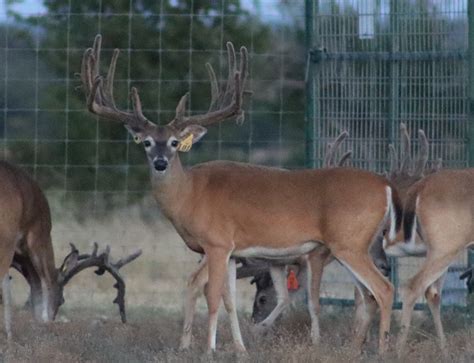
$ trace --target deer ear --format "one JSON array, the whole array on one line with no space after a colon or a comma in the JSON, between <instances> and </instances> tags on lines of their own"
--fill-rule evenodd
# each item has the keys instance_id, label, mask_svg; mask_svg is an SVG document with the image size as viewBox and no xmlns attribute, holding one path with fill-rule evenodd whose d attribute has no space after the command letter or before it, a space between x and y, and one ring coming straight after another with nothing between
<instances>
[{"instance_id":1,"label":"deer ear","mask_svg":"<svg viewBox=\"0 0 474 363\"><path fill-rule=\"evenodd\" d=\"M196 143L197 142L207 133L207 129L205 127L198 125L189 125L180 132L179 137L180 141L184 140L188 138L192 138L192 144Z\"/></svg>"}]
</instances>

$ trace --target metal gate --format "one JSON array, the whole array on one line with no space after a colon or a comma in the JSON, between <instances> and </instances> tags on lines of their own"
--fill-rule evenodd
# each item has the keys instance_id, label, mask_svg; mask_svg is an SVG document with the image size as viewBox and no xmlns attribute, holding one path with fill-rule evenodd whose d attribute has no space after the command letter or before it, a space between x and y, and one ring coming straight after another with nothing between
<instances>
[{"instance_id":1,"label":"metal gate","mask_svg":"<svg viewBox=\"0 0 474 363\"><path fill-rule=\"evenodd\" d=\"M306 0L306 43L308 51L306 84L307 98L306 116L307 136L306 160L309 167L321 167L326 143L343 130L347 130L351 136L341 152L351 149L353 166L380 172L388 169L388 144L399 144L399 122L404 122L413 136L419 128L424 130L430 142L430 161L442 158L444 167L461 168L474 163L473 121L469 101L474 93L473 76L474 62L470 62L469 44L474 41L468 34L474 30L472 13L473 1L463 0L442 1L410 0L355 0L345 1L323 0ZM463 306L466 302L466 289L457 277L460 269L466 267L467 257L463 256L449 271L443 298L445 303ZM398 298L399 281L414 275L420 259L401 259L394 262L392 279L397 289L395 306L400 306ZM418 145L413 139L412 151L416 152ZM331 302L342 302L339 298L332 297Z\"/></svg>"}]
</instances>

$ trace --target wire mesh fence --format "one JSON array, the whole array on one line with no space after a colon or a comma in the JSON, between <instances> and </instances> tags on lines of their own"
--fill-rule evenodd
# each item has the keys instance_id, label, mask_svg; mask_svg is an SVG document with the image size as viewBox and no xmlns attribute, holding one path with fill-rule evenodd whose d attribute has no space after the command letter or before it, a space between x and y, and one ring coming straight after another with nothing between
<instances>
[{"instance_id":1,"label":"wire mesh fence","mask_svg":"<svg viewBox=\"0 0 474 363\"><path fill-rule=\"evenodd\" d=\"M102 33L104 41L103 62L109 61L113 47L122 50L118 65L115 90L119 105L124 109L130 106L127 95L132 85L139 89L147 117L161 125L171 120L178 100L185 92L190 91L189 112L198 113L206 109L210 98L210 90L205 62L213 63L221 82L226 78L225 43L232 40L236 46L245 45L250 49L250 87L254 94L247 102L247 121L242 128L231 124L212 128L201 144L185 157L186 165L217 158L256 162L289 167L302 167L304 162L304 92L304 49L301 42L304 13L302 6L286 5L277 1L246 2L232 1L103 1L92 2L74 1L30 2L26 11L6 2L0 45L3 68L0 76L3 82L1 129L3 157L28 168L49 192L58 191L68 199L93 202L99 198L110 198L112 206L122 206L141 198L149 189L148 172L141 148L134 145L123 128L99 121L86 112L84 97L75 73L79 72L83 51L91 45L95 34Z\"/></svg>"},{"instance_id":2,"label":"wire mesh fence","mask_svg":"<svg viewBox=\"0 0 474 363\"><path fill-rule=\"evenodd\" d=\"M411 134L415 136L418 129L424 130L430 142L430 157L432 161L442 158L444 167L461 168L469 165L468 61L467 53L468 41L468 5L466 0L442 1L391 0L329 1L307 1L310 13L309 34L311 48L309 89L309 163L313 166L321 166L327 142L334 138L342 130L348 130L351 138L341 149L341 154L349 149L353 150L352 162L354 166L381 172L388 170L389 163L387 150L390 143L398 147L400 140L399 126L401 122L406 123ZM458 278L459 269L467 263L464 254L449 271L444 299L451 304L465 305L465 288ZM399 280L404 281L415 273L421 259L401 259L395 262L396 268L391 278L397 287L397 301L399 297ZM416 153L419 145L415 137L412 141L412 150Z\"/></svg>"},{"instance_id":3,"label":"wire mesh fence","mask_svg":"<svg viewBox=\"0 0 474 363\"><path fill-rule=\"evenodd\" d=\"M326 143L333 140L340 131L348 130L351 136L340 151L353 150L353 165L381 172L387 168L387 146L389 142L398 143L398 122L406 122L412 134L422 127L430 140L431 160L441 157L447 167L466 167L467 159L467 1L312 0L302 1L266 0L187 0L104 0L94 1L72 0L6 2L0 12L0 155L30 170L53 201L53 216L60 220L66 207L77 211L76 216L102 216L150 197L149 175L142 147L135 145L122 127L99 120L88 113L78 77L82 55L97 33L103 34L103 64L107 64L114 48L121 48L115 85L117 104L124 109L131 107L128 97L130 87L135 86L139 89L146 117L162 125L173 118L178 99L186 92L190 92L189 113L206 111L211 94L204 62L213 63L220 81L226 80L225 42L232 41L236 46L247 45L250 57L248 87L254 94L246 100L246 121L241 127L231 123L210 128L208 135L183 158L186 165L214 159L226 159L292 168L321 165ZM137 276L156 279L167 275L166 266L177 263L172 251L164 252L151 242L142 266L149 265L149 271L139 270ZM326 297L352 298L352 280L333 263L325 276L324 292ZM409 259L399 267L401 279L413 274L417 263ZM114 223L113 228L123 228L124 241L134 239L134 234L124 225ZM304 120L306 100L311 111L308 125ZM308 58L304 46L308 38L313 51ZM312 19L310 26L312 37L305 30L305 20ZM152 261L163 256L160 267L153 267ZM305 77L308 81L309 98L305 98ZM452 293L465 293L461 283ZM151 292L153 301L160 301L159 293ZM135 235L146 237L138 227ZM128 243L122 242L122 252Z\"/></svg>"}]
</instances>

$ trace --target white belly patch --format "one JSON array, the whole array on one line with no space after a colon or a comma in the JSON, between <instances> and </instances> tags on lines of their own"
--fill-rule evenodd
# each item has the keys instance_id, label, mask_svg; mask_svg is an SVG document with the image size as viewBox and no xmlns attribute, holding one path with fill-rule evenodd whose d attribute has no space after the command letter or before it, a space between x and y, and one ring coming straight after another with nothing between
<instances>
[{"instance_id":1,"label":"white belly patch","mask_svg":"<svg viewBox=\"0 0 474 363\"><path fill-rule=\"evenodd\" d=\"M270 259L278 259L284 257L290 257L292 258L301 256L306 254L310 252L321 244L318 242L310 241L297 246L281 248L273 248L257 246L235 251L232 254L233 257L239 257L250 258L250 257Z\"/></svg>"}]
</instances>

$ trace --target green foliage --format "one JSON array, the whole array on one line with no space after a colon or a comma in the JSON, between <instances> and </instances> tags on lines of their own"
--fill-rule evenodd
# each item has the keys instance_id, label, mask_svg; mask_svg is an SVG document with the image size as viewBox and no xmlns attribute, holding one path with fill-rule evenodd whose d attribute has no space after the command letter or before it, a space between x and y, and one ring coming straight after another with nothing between
<instances>
[{"instance_id":1,"label":"green foliage","mask_svg":"<svg viewBox=\"0 0 474 363\"><path fill-rule=\"evenodd\" d=\"M96 33L103 34L102 71L106 71L114 47L121 49L116 75L115 96L118 106L124 109L130 106L128 96L131 85L138 87L146 116L161 125L170 122L179 97L190 90L189 112L204 112L208 107L210 92L205 63L212 63L219 78L224 81L227 77L225 42L232 41L238 47L245 45L251 50L250 80L248 86L254 93L248 104L246 124L238 126L230 122L220 127L212 127L205 139L183 158L187 164L220 158L248 161L254 152L270 146L269 152L260 162L282 165L300 164L302 154L299 145L281 143L286 137L303 139L303 73L304 55L301 47L302 31L293 42L297 31L287 24L266 23L241 7L239 0L200 1L168 0L103 0L44 0L46 14L28 17L11 13L12 23L0 30L1 35L8 31L7 43L0 56L8 56L8 97L0 96L0 102L7 100L6 124L0 130L6 140L2 148L6 157L31 169L46 188L69 191L129 193L124 197L133 199L135 192L149 189L148 173L142 149L130 141L124 128L114 123L99 121L85 110L85 101L77 75L84 50L91 45ZM285 79L297 80L287 86ZM271 153L282 154L282 147L284 156L277 158Z\"/></svg>"}]
</instances>

